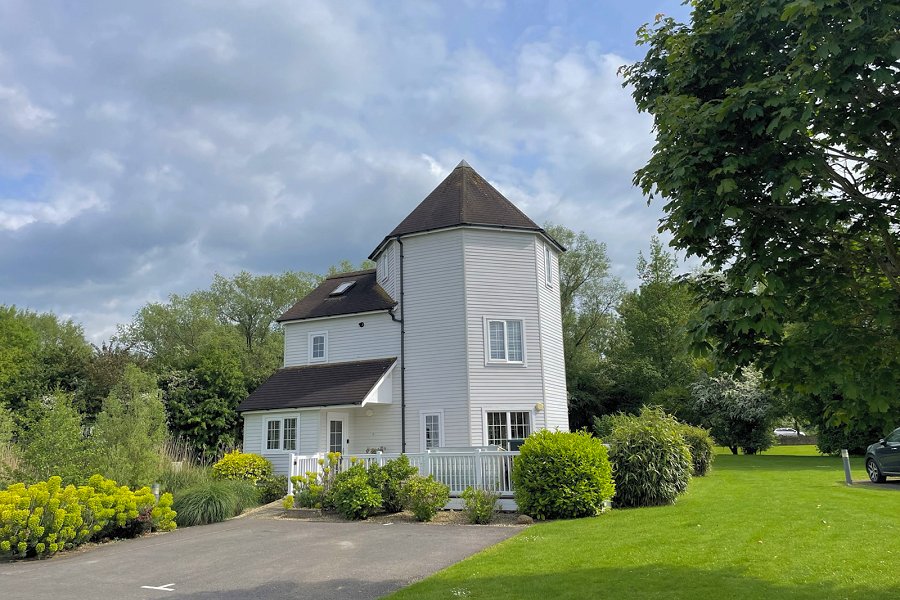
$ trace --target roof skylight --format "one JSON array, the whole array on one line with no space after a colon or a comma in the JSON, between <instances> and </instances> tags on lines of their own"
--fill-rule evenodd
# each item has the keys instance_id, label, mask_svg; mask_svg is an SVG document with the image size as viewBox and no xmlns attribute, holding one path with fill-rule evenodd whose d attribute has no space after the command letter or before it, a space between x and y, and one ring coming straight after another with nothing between
<instances>
[{"instance_id":1,"label":"roof skylight","mask_svg":"<svg viewBox=\"0 0 900 600\"><path fill-rule=\"evenodd\" d=\"M329 296L339 296L344 294L357 282L354 280L350 281L343 282L336 287L332 292L330 292Z\"/></svg>"}]
</instances>

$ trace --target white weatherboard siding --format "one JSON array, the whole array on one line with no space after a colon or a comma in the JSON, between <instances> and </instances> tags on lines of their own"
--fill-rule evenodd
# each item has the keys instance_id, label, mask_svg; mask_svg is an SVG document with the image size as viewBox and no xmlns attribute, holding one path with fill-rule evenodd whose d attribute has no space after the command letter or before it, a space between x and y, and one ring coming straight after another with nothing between
<instances>
[{"instance_id":1,"label":"white weatherboard siding","mask_svg":"<svg viewBox=\"0 0 900 600\"><path fill-rule=\"evenodd\" d=\"M443 446L469 446L467 413L466 350L463 262L463 230L453 230L404 238L404 297L406 305L403 309L406 333L406 439L408 452L421 452L420 412L443 410L445 439Z\"/></svg>"},{"instance_id":2,"label":"white weatherboard siding","mask_svg":"<svg viewBox=\"0 0 900 600\"><path fill-rule=\"evenodd\" d=\"M373 313L307 320L285 323L285 367L309 365L309 333L327 332L327 363L344 362L379 358L399 357L400 335L400 325L392 320L386 312Z\"/></svg>"},{"instance_id":3,"label":"white weatherboard siding","mask_svg":"<svg viewBox=\"0 0 900 600\"><path fill-rule=\"evenodd\" d=\"M538 292L535 285L537 236L532 233L467 229L464 233L466 294L465 304L470 400L469 438L465 445L485 444L484 413L490 411L523 410L533 411L535 404L544 402ZM486 364L485 318L522 321L524 329L525 365ZM543 426L543 415L537 412L533 417L532 430Z\"/></svg>"},{"instance_id":4,"label":"white weatherboard siding","mask_svg":"<svg viewBox=\"0 0 900 600\"><path fill-rule=\"evenodd\" d=\"M546 255L544 250L547 246L546 242L539 241L536 245L538 270L537 285L539 300L541 345L543 358L542 367L544 382L544 396L545 412L537 418L545 421L544 426L551 430L569 431L563 342L559 280L559 254L551 248L551 264L552 282L549 288L546 283Z\"/></svg>"},{"instance_id":5,"label":"white weatherboard siding","mask_svg":"<svg viewBox=\"0 0 900 600\"><path fill-rule=\"evenodd\" d=\"M399 244L395 241L390 241L376 258L377 281L388 294L396 300L399 300L399 273L400 253Z\"/></svg>"},{"instance_id":6,"label":"white weatherboard siding","mask_svg":"<svg viewBox=\"0 0 900 600\"><path fill-rule=\"evenodd\" d=\"M273 463L275 473L287 475L289 470L290 451L266 449L266 423L268 419L298 418L298 447L294 454L312 454L319 451L318 442L320 436L319 431L320 422L318 409L312 410L280 410L249 412L243 413L244 421L244 436L243 451L262 455Z\"/></svg>"}]
</instances>

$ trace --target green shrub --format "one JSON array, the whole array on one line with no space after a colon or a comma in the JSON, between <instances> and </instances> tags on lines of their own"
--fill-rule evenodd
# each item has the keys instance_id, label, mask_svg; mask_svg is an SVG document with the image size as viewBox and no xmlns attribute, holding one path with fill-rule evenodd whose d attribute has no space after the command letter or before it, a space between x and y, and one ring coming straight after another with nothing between
<instances>
[{"instance_id":1,"label":"green shrub","mask_svg":"<svg viewBox=\"0 0 900 600\"><path fill-rule=\"evenodd\" d=\"M681 426L675 419L656 408L644 408L639 416L622 416L617 418L615 426L606 441L610 444L610 458L613 468L613 474L616 484L615 502L617 506L628 507L653 506L674 503L678 495L685 491L690 480L692 467L690 451L681 433Z\"/></svg>"},{"instance_id":2,"label":"green shrub","mask_svg":"<svg viewBox=\"0 0 900 600\"><path fill-rule=\"evenodd\" d=\"M286 495L282 500L282 505L285 510L289 510L294 507L295 497L292 495Z\"/></svg>"},{"instance_id":3,"label":"green shrub","mask_svg":"<svg viewBox=\"0 0 900 600\"><path fill-rule=\"evenodd\" d=\"M304 508L310 508L329 509L334 507L329 506L329 492L333 486L334 480L339 470L341 453L328 453L325 458L317 460L321 470L317 472L309 471L304 475L293 476L291 480L294 485L294 494L297 505Z\"/></svg>"},{"instance_id":4,"label":"green shrub","mask_svg":"<svg viewBox=\"0 0 900 600\"><path fill-rule=\"evenodd\" d=\"M60 476L64 484L83 484L85 476L91 472L88 463L87 446L84 439L82 427L82 418L74 406L70 397L63 392L58 391L48 397L34 402L28 407L34 419L29 428L22 433L21 472L16 475L20 481L33 482L47 481L51 476Z\"/></svg>"},{"instance_id":5,"label":"green shrub","mask_svg":"<svg viewBox=\"0 0 900 600\"><path fill-rule=\"evenodd\" d=\"M464 512L469 522L473 524L487 524L492 521L496 511L496 505L501 493L487 490L468 487L462 492L462 497L464 501Z\"/></svg>"},{"instance_id":6,"label":"green shrub","mask_svg":"<svg viewBox=\"0 0 900 600\"><path fill-rule=\"evenodd\" d=\"M615 490L606 448L600 440L593 437L585 431L571 433L542 430L528 437L520 449L520 454L514 461L512 474L515 498L520 511L537 519L560 518L573 518L596 515L602 510L603 503L611 498Z\"/></svg>"},{"instance_id":7,"label":"green shrub","mask_svg":"<svg viewBox=\"0 0 900 600\"><path fill-rule=\"evenodd\" d=\"M705 476L708 472L715 457L714 446L714 441L708 429L682 424L681 429L682 436L690 451L692 460L692 476Z\"/></svg>"},{"instance_id":8,"label":"green shrub","mask_svg":"<svg viewBox=\"0 0 900 600\"><path fill-rule=\"evenodd\" d=\"M281 475L273 475L260 479L256 484L259 491L260 501L263 505L273 502L282 498L286 495L288 480L287 476Z\"/></svg>"},{"instance_id":9,"label":"green shrub","mask_svg":"<svg viewBox=\"0 0 900 600\"><path fill-rule=\"evenodd\" d=\"M403 501L401 495L402 488L404 484L409 478L418 473L418 469L410 464L409 459L406 455L401 455L400 457L387 461L381 469L384 477L380 489L384 510L390 513L395 513L403 510Z\"/></svg>"},{"instance_id":10,"label":"green shrub","mask_svg":"<svg viewBox=\"0 0 900 600\"><path fill-rule=\"evenodd\" d=\"M215 479L224 480L241 480L256 483L261 479L271 476L273 469L272 463L262 456L250 453L243 453L239 450L228 453L212 466L212 474Z\"/></svg>"},{"instance_id":11,"label":"green shrub","mask_svg":"<svg viewBox=\"0 0 900 600\"><path fill-rule=\"evenodd\" d=\"M93 540L113 535L134 535L150 529L167 531L175 528L171 494L162 495L158 504L148 487L133 491L99 475L89 478L89 485L77 487L70 485L63 487L61 478L56 476L29 486L19 482L0 492L0 553L12 556L43 556Z\"/></svg>"},{"instance_id":12,"label":"green shrub","mask_svg":"<svg viewBox=\"0 0 900 600\"><path fill-rule=\"evenodd\" d=\"M179 526L188 526L203 525L223 521L239 514L247 508L258 505L258 491L253 483L242 481L227 480L223 481L210 481L206 483L186 490L175 497L173 507L177 514L176 521Z\"/></svg>"},{"instance_id":13,"label":"green shrub","mask_svg":"<svg viewBox=\"0 0 900 600\"><path fill-rule=\"evenodd\" d=\"M445 506L449 500L449 487L435 480L433 476L425 477L415 475L408 478L402 488L401 495L404 507L412 511L417 520L426 522L432 520L437 512Z\"/></svg>"},{"instance_id":14,"label":"green shrub","mask_svg":"<svg viewBox=\"0 0 900 600\"><path fill-rule=\"evenodd\" d=\"M371 485L369 473L363 463L356 462L335 477L333 485L328 494L329 500L328 504L347 519L364 519L378 511L381 507L382 501L381 493Z\"/></svg>"}]
</instances>

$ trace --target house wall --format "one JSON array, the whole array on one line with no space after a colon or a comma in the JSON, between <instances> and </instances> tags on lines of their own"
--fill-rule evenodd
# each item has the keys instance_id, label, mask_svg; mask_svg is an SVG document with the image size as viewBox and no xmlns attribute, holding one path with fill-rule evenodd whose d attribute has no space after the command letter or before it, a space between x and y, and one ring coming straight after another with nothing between
<instances>
[{"instance_id":1,"label":"house wall","mask_svg":"<svg viewBox=\"0 0 900 600\"><path fill-rule=\"evenodd\" d=\"M544 402L542 353L538 293L536 286L537 264L537 235L508 231L465 229L464 234L465 262L465 295L467 354L467 365L469 374L470 414L467 446L485 444L485 413L489 411L510 410L532 411L532 430L544 426L542 414L533 412L536 404ZM524 329L524 364L487 364L486 318L522 320Z\"/></svg>"},{"instance_id":2,"label":"house wall","mask_svg":"<svg viewBox=\"0 0 900 600\"><path fill-rule=\"evenodd\" d=\"M244 425L243 452L260 454L271 461L277 474L288 474L291 451L273 450L266 450L265 445L266 420L277 418L281 419L294 417L298 419L298 449L293 453L298 454L313 454L319 451L318 443L320 436L320 421L318 408L304 410L281 410L250 412L243 413Z\"/></svg>"},{"instance_id":3,"label":"house wall","mask_svg":"<svg viewBox=\"0 0 900 600\"><path fill-rule=\"evenodd\" d=\"M296 366L309 364L309 333L327 332L327 363L343 362L378 358L399 357L400 349L400 325L392 320L387 312L375 313L290 322L284 324L285 340L284 367Z\"/></svg>"},{"instance_id":4,"label":"house wall","mask_svg":"<svg viewBox=\"0 0 900 600\"><path fill-rule=\"evenodd\" d=\"M552 430L568 431L569 427L563 342L559 277L559 253L551 247L551 270L552 280L550 285L546 285L546 259L545 248L549 246L545 241L538 239L535 244L537 273L537 284L541 351L545 409L542 416L545 428Z\"/></svg>"},{"instance_id":5,"label":"house wall","mask_svg":"<svg viewBox=\"0 0 900 600\"><path fill-rule=\"evenodd\" d=\"M421 452L421 411L443 411L444 446L469 446L468 425L468 403L463 262L463 229L404 238L404 302L403 311L406 333L406 400L407 452Z\"/></svg>"}]
</instances>

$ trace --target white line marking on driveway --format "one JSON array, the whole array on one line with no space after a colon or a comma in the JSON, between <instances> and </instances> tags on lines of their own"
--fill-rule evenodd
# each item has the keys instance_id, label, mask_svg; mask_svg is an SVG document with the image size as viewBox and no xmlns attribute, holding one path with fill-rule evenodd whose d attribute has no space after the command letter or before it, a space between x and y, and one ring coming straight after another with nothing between
<instances>
[{"instance_id":1,"label":"white line marking on driveway","mask_svg":"<svg viewBox=\"0 0 900 600\"><path fill-rule=\"evenodd\" d=\"M141 586L142 589L149 589L163 591L175 591L174 589L170 589L176 584L170 583L160 586Z\"/></svg>"}]
</instances>

